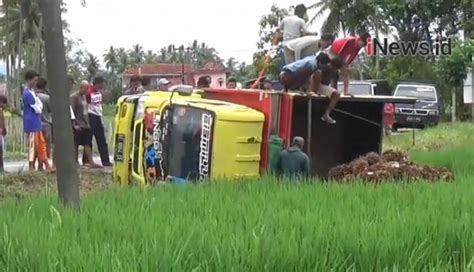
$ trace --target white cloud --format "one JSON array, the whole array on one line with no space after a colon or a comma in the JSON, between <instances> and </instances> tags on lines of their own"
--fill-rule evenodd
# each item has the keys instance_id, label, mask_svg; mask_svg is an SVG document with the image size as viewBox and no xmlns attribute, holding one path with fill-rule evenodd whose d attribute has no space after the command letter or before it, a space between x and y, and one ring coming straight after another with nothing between
<instances>
[{"instance_id":1,"label":"white cloud","mask_svg":"<svg viewBox=\"0 0 474 272\"><path fill-rule=\"evenodd\" d=\"M242 0L235 2L210 0L192 1L174 0L170 1L160 0L136 0L132 1L120 0L87 0L87 7L82 7L79 0L66 0L68 11L64 16L70 24L73 37L83 40L83 48L101 57L110 45L129 48L136 43L140 44L147 50L152 50L156 51L169 44L187 44L196 39L216 48L222 58L234 57L240 61L251 62L253 52L255 52L258 39L258 22L261 16L268 13L274 0ZM279 0L277 4L281 7L287 7L301 3L288 0ZM317 22L313 27L318 30L320 28L321 22ZM318 0L302 2L308 5Z\"/></svg>"}]
</instances>

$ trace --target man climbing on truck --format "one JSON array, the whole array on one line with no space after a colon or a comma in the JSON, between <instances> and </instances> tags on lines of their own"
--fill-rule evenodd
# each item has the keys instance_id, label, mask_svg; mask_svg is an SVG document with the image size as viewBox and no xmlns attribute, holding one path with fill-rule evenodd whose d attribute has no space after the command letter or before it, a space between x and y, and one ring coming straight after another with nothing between
<instances>
[{"instance_id":1,"label":"man climbing on truck","mask_svg":"<svg viewBox=\"0 0 474 272\"><path fill-rule=\"evenodd\" d=\"M341 69L341 75L343 80L344 86L344 93L345 95L349 94L349 83L350 73L349 66L355 59L358 55L360 50L367 45L368 40L371 34L365 33L359 36L353 36L334 40L330 47L325 50L326 54L327 52L331 58L338 56L343 60L345 64ZM338 81L339 75L337 72L333 80Z\"/></svg>"},{"instance_id":2,"label":"man climbing on truck","mask_svg":"<svg viewBox=\"0 0 474 272\"><path fill-rule=\"evenodd\" d=\"M344 61L338 57L333 57L331 60L328 55L324 54L320 58L320 64L318 67L319 69L311 76L310 85L310 91L317 93L322 94L326 96L330 99L330 103L326 109L324 114L320 119L324 121L329 124L334 124L337 122L331 118L330 114L335 107L341 95L337 90L337 82L332 81L335 77L338 72L338 70L344 67Z\"/></svg>"},{"instance_id":3,"label":"man climbing on truck","mask_svg":"<svg viewBox=\"0 0 474 272\"><path fill-rule=\"evenodd\" d=\"M331 118L330 115L340 97L340 95L335 88L329 86L334 75L343 65L344 63L341 58L336 56L331 59L329 57L326 53L319 52L317 56L310 56L290 64L283 67L283 70L280 75L280 81L284 86L286 91L293 88L294 90L302 88L310 78L310 85L308 89L313 92L325 95L330 99L330 103L321 119L330 124L334 124L336 121Z\"/></svg>"},{"instance_id":4,"label":"man climbing on truck","mask_svg":"<svg viewBox=\"0 0 474 272\"><path fill-rule=\"evenodd\" d=\"M283 85L286 92L291 89L293 90L306 89L305 86L312 75L322 67L327 67L328 64L332 63L332 67L339 67L343 61L339 57L329 58L328 54L321 52L316 55L307 57L284 66L280 75L280 81Z\"/></svg>"}]
</instances>

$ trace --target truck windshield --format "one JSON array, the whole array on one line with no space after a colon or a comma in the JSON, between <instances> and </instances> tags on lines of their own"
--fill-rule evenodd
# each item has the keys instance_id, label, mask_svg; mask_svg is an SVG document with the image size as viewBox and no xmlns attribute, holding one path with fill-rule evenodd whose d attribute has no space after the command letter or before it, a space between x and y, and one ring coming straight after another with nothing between
<instances>
[{"instance_id":1,"label":"truck windshield","mask_svg":"<svg viewBox=\"0 0 474 272\"><path fill-rule=\"evenodd\" d=\"M434 88L429 86L398 86L394 94L394 96L399 96L414 97L422 101L429 101L431 102L436 101L436 92Z\"/></svg>"},{"instance_id":2,"label":"truck windshield","mask_svg":"<svg viewBox=\"0 0 474 272\"><path fill-rule=\"evenodd\" d=\"M372 95L372 88L371 84L362 84L350 83L349 86L349 92L354 95ZM344 85L342 84L344 83L338 83L338 88L339 90L343 90Z\"/></svg>"},{"instance_id":3,"label":"truck windshield","mask_svg":"<svg viewBox=\"0 0 474 272\"><path fill-rule=\"evenodd\" d=\"M169 117L171 118L167 142L169 142L169 155L168 159L169 175L182 178L187 178L193 180L204 179L209 177L211 154L211 143L212 131L213 113L205 110L190 107L178 106L174 106Z\"/></svg>"}]
</instances>

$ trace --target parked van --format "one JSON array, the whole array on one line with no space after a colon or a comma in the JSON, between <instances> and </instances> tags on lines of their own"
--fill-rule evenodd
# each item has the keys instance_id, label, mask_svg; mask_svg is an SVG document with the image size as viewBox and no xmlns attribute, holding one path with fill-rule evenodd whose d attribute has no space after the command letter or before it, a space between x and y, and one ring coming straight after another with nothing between
<instances>
[{"instance_id":1,"label":"parked van","mask_svg":"<svg viewBox=\"0 0 474 272\"><path fill-rule=\"evenodd\" d=\"M351 80L349 83L349 92L353 95L359 95L372 96L376 95L391 96L392 94L392 90L389 85L388 81L384 79L376 79L372 80ZM343 91L344 86L343 82L338 82L338 90Z\"/></svg>"},{"instance_id":2,"label":"parked van","mask_svg":"<svg viewBox=\"0 0 474 272\"><path fill-rule=\"evenodd\" d=\"M395 103L395 119L394 130L401 128L418 128L422 129L428 126L435 126L439 123L441 108L438 93L434 84L411 82L398 83L393 96L413 97L417 99L416 103L414 105L399 103Z\"/></svg>"},{"instance_id":3,"label":"parked van","mask_svg":"<svg viewBox=\"0 0 474 272\"><path fill-rule=\"evenodd\" d=\"M387 80L383 79L375 79L373 80L354 80L349 82L349 94L357 96L392 96L392 90ZM385 134L388 136L393 128L394 118L394 105L391 103L385 103L384 108L383 121ZM338 90L342 93L344 86L343 82L338 82Z\"/></svg>"}]
</instances>

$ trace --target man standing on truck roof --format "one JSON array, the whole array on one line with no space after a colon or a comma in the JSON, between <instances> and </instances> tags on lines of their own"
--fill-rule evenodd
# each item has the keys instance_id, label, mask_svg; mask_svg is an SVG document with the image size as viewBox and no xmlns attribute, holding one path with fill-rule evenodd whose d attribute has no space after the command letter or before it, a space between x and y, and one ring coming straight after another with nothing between
<instances>
[{"instance_id":1,"label":"man standing on truck roof","mask_svg":"<svg viewBox=\"0 0 474 272\"><path fill-rule=\"evenodd\" d=\"M343 59L345 65L341 69L341 74L343 79L344 85L344 94L349 94L349 83L350 73L349 66L355 59L358 55L360 50L367 45L368 40L371 34L365 33L359 36L355 36L344 38L334 40L331 46L326 50L332 59L332 57L338 56ZM337 72L334 79L337 83L338 77L338 73Z\"/></svg>"},{"instance_id":2,"label":"man standing on truck roof","mask_svg":"<svg viewBox=\"0 0 474 272\"><path fill-rule=\"evenodd\" d=\"M306 26L305 20L303 18L305 17L307 9L303 4L300 4L295 7L294 15L287 16L281 21L277 29L277 33L281 34L283 31L283 46L289 41L300 37L306 35L317 35L317 32L313 32L308 30Z\"/></svg>"},{"instance_id":3,"label":"man standing on truck roof","mask_svg":"<svg viewBox=\"0 0 474 272\"><path fill-rule=\"evenodd\" d=\"M284 47L285 53L285 63L288 64L293 63L293 62L315 54L319 51L328 48L332 43L334 39L334 36L330 34L325 34L320 38L313 36L305 36L288 41Z\"/></svg>"},{"instance_id":4,"label":"man standing on truck roof","mask_svg":"<svg viewBox=\"0 0 474 272\"><path fill-rule=\"evenodd\" d=\"M305 178L310 176L310 162L309 158L302 150L304 146L304 140L302 137L296 136L293 140L291 147L286 150L283 150L280 154L277 166L277 171L285 177L290 178L297 178L295 179Z\"/></svg>"},{"instance_id":5,"label":"man standing on truck roof","mask_svg":"<svg viewBox=\"0 0 474 272\"><path fill-rule=\"evenodd\" d=\"M309 31L306 26L304 18L306 14L307 8L302 4L300 4L295 7L294 15L287 16L281 21L277 29L275 34L273 42L275 46L278 40L282 39L282 44L283 48L286 44L286 43L294 39L307 35L317 35L317 32ZM280 54L279 54L283 61L285 61L284 53L284 47ZM290 64L286 62L283 64Z\"/></svg>"}]
</instances>

